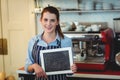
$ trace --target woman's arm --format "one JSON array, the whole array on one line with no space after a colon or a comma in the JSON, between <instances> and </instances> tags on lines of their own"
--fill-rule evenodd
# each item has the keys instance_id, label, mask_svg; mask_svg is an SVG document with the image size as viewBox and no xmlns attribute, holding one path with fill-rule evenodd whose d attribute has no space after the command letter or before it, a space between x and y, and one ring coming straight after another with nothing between
<instances>
[{"instance_id":1,"label":"woman's arm","mask_svg":"<svg viewBox=\"0 0 120 80\"><path fill-rule=\"evenodd\" d=\"M33 64L28 66L28 71L31 72L35 72L36 76L38 77L42 77L47 78L46 73L45 72L39 64L35 63Z\"/></svg>"},{"instance_id":2,"label":"woman's arm","mask_svg":"<svg viewBox=\"0 0 120 80\"><path fill-rule=\"evenodd\" d=\"M35 41L34 37L33 39L31 39L28 45L28 52L25 65L25 70L28 72L33 73L34 72L35 73L37 77L45 77L46 78L47 77L46 74L42 68L39 64L35 63L32 55L32 51Z\"/></svg>"}]
</instances>

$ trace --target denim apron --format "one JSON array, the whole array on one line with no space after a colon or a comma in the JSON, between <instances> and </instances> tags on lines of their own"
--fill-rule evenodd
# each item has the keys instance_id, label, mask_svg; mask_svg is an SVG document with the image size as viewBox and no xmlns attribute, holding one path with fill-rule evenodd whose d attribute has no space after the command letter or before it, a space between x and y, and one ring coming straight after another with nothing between
<instances>
[{"instance_id":1,"label":"denim apron","mask_svg":"<svg viewBox=\"0 0 120 80\"><path fill-rule=\"evenodd\" d=\"M34 45L33 47L32 54L33 58L36 64L37 62L40 66L41 64L41 60L39 60L40 58L39 59L40 55L39 57L40 53L39 55L40 51L40 50L53 49L57 48L61 48L61 41L57 40L57 45L56 46L52 46L51 44L51 46L47 46L47 47L37 45L37 43L40 41L38 40L37 40ZM57 75L50 75L46 76L49 77L47 79L41 78L35 78L35 80L68 80L66 78L66 74L59 74Z\"/></svg>"}]
</instances>

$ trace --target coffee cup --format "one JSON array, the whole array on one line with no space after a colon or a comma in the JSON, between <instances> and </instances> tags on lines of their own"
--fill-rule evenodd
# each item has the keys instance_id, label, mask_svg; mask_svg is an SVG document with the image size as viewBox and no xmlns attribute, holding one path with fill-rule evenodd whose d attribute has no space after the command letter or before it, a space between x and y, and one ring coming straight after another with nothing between
<instances>
[{"instance_id":1,"label":"coffee cup","mask_svg":"<svg viewBox=\"0 0 120 80\"><path fill-rule=\"evenodd\" d=\"M89 26L85 28L85 31L90 32L88 31L92 31L92 28Z\"/></svg>"},{"instance_id":2,"label":"coffee cup","mask_svg":"<svg viewBox=\"0 0 120 80\"><path fill-rule=\"evenodd\" d=\"M78 25L77 27L76 25L76 30L74 31L83 31L84 30L84 26L82 25Z\"/></svg>"},{"instance_id":3,"label":"coffee cup","mask_svg":"<svg viewBox=\"0 0 120 80\"><path fill-rule=\"evenodd\" d=\"M99 31L100 28L99 25L98 25L94 24L96 25L91 25L92 32L93 31Z\"/></svg>"}]
</instances>

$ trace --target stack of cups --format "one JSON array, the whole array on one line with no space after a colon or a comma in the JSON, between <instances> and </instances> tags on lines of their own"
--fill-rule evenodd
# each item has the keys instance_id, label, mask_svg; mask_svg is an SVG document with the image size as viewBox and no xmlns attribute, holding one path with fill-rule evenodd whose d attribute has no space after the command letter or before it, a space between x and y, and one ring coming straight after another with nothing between
<instances>
[{"instance_id":1,"label":"stack of cups","mask_svg":"<svg viewBox=\"0 0 120 80\"><path fill-rule=\"evenodd\" d=\"M103 6L102 7L102 2L97 2L95 6L95 9L98 10L102 10Z\"/></svg>"},{"instance_id":2,"label":"stack of cups","mask_svg":"<svg viewBox=\"0 0 120 80\"><path fill-rule=\"evenodd\" d=\"M113 9L120 10L120 0L118 1L115 3L114 2Z\"/></svg>"},{"instance_id":3,"label":"stack of cups","mask_svg":"<svg viewBox=\"0 0 120 80\"><path fill-rule=\"evenodd\" d=\"M94 8L94 2L90 0L91 1L87 1L85 4L85 10L93 10Z\"/></svg>"},{"instance_id":4,"label":"stack of cups","mask_svg":"<svg viewBox=\"0 0 120 80\"><path fill-rule=\"evenodd\" d=\"M80 10L85 10L85 3L81 2L83 3L79 3L79 5L78 5Z\"/></svg>"},{"instance_id":5,"label":"stack of cups","mask_svg":"<svg viewBox=\"0 0 120 80\"><path fill-rule=\"evenodd\" d=\"M104 2L103 5L103 9L106 10L111 10L112 8L112 4L110 3Z\"/></svg>"}]
</instances>

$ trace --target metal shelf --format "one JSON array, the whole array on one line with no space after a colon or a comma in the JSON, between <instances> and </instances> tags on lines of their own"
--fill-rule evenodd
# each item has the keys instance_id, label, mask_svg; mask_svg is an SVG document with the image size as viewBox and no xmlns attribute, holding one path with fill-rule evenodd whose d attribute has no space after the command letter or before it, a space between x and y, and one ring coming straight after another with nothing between
<instances>
[{"instance_id":1,"label":"metal shelf","mask_svg":"<svg viewBox=\"0 0 120 80\"><path fill-rule=\"evenodd\" d=\"M75 10L76 9L72 10L68 9L70 10L65 9L67 10L59 10L61 14L62 13L93 13L97 12L95 13L100 12L120 12L120 10L79 10L77 9ZM33 12L33 13L38 14L40 14L42 10L42 8L35 8Z\"/></svg>"}]
</instances>

